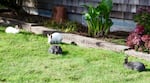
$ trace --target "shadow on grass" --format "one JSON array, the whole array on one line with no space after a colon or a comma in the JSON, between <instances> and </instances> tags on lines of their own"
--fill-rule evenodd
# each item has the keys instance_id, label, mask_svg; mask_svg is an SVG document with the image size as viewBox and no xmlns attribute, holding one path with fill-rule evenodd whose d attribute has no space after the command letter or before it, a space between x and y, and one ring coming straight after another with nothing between
<instances>
[{"instance_id":1,"label":"shadow on grass","mask_svg":"<svg viewBox=\"0 0 150 83\"><path fill-rule=\"evenodd\" d=\"M33 33L29 32L20 32L19 34L29 35L33 35Z\"/></svg>"},{"instance_id":2,"label":"shadow on grass","mask_svg":"<svg viewBox=\"0 0 150 83\"><path fill-rule=\"evenodd\" d=\"M5 32L5 30L1 30L0 28L0 32Z\"/></svg>"},{"instance_id":3,"label":"shadow on grass","mask_svg":"<svg viewBox=\"0 0 150 83\"><path fill-rule=\"evenodd\" d=\"M47 37L42 34L35 34L31 32L22 31L20 32L19 33L19 34L28 35L32 35L44 37Z\"/></svg>"},{"instance_id":4,"label":"shadow on grass","mask_svg":"<svg viewBox=\"0 0 150 83\"><path fill-rule=\"evenodd\" d=\"M150 68L146 68L145 70L146 72L150 72Z\"/></svg>"},{"instance_id":5,"label":"shadow on grass","mask_svg":"<svg viewBox=\"0 0 150 83\"><path fill-rule=\"evenodd\" d=\"M72 45L68 43L60 42L62 43L58 43L50 44L51 45Z\"/></svg>"},{"instance_id":6,"label":"shadow on grass","mask_svg":"<svg viewBox=\"0 0 150 83\"><path fill-rule=\"evenodd\" d=\"M67 43L62 42L61 45L69 45L71 44Z\"/></svg>"},{"instance_id":7,"label":"shadow on grass","mask_svg":"<svg viewBox=\"0 0 150 83\"><path fill-rule=\"evenodd\" d=\"M60 44L65 45L70 45L77 46L79 45L75 42L73 41L69 43L65 43L63 42Z\"/></svg>"},{"instance_id":8,"label":"shadow on grass","mask_svg":"<svg viewBox=\"0 0 150 83\"><path fill-rule=\"evenodd\" d=\"M70 53L67 51L63 51L62 54L64 56L68 55Z\"/></svg>"},{"instance_id":9,"label":"shadow on grass","mask_svg":"<svg viewBox=\"0 0 150 83\"><path fill-rule=\"evenodd\" d=\"M5 26L4 26L0 24L0 32L5 32L5 28L6 30Z\"/></svg>"}]
</instances>

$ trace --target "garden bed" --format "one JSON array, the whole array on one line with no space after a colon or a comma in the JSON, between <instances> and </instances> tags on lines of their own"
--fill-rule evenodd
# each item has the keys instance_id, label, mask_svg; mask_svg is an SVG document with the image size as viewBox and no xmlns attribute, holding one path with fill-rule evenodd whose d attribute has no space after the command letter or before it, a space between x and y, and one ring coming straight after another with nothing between
<instances>
[{"instance_id":1,"label":"garden bed","mask_svg":"<svg viewBox=\"0 0 150 83\"><path fill-rule=\"evenodd\" d=\"M22 16L17 15L14 11L9 10L5 11L7 10L3 11L1 11L0 16L4 17L0 19L4 19L9 21L9 23L14 24L21 24L21 27L28 30L29 32L31 28L31 26L35 26L44 25L51 28L52 27L55 29L60 29L59 25L60 26L62 25L51 24L51 20L50 18L34 15L32 15L26 14ZM112 32L108 35L109 36L104 38L100 37L97 39L100 39L111 42L123 45L125 45L125 40L129 33L128 32L120 31L115 31L117 32ZM83 26L80 24L79 24L72 22L66 22L69 24L64 26L69 27L68 25L71 25L72 28L72 26L75 27L73 26L79 27L74 31L76 32L70 32L69 30L69 33L72 33L88 37L87 30L87 28ZM68 30L67 28L63 31L67 32ZM45 25L46 21L48 24L49 25ZM55 28L53 27L57 27L58 28Z\"/></svg>"}]
</instances>

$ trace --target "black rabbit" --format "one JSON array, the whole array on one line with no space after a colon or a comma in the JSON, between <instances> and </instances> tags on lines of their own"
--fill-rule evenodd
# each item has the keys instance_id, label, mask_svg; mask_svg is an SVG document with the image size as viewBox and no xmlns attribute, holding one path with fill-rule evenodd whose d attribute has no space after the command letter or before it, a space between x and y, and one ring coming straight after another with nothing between
<instances>
[{"instance_id":1,"label":"black rabbit","mask_svg":"<svg viewBox=\"0 0 150 83\"><path fill-rule=\"evenodd\" d=\"M49 52L53 54L62 54L62 48L60 46L54 45L49 48Z\"/></svg>"},{"instance_id":2,"label":"black rabbit","mask_svg":"<svg viewBox=\"0 0 150 83\"><path fill-rule=\"evenodd\" d=\"M124 60L124 66L129 69L135 70L141 72L141 71L145 71L145 65L143 63L139 62L128 62L128 56L126 56L126 58Z\"/></svg>"}]
</instances>

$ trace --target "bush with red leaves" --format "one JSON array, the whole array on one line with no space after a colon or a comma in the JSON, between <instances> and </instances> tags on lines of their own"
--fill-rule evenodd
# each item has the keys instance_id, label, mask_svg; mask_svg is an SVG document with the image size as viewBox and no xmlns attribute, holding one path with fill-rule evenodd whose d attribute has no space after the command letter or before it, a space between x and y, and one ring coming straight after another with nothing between
<instances>
[{"instance_id":1,"label":"bush with red leaves","mask_svg":"<svg viewBox=\"0 0 150 83\"><path fill-rule=\"evenodd\" d=\"M130 33L128 37L127 36L126 45L128 46L132 49L135 49L139 51L143 51L147 50L148 54L150 51L150 35L143 35L144 33L144 27L139 25L138 24L134 31Z\"/></svg>"},{"instance_id":2,"label":"bush with red leaves","mask_svg":"<svg viewBox=\"0 0 150 83\"><path fill-rule=\"evenodd\" d=\"M145 42L145 45L144 46L148 49L150 50L150 41Z\"/></svg>"},{"instance_id":3,"label":"bush with red leaves","mask_svg":"<svg viewBox=\"0 0 150 83\"><path fill-rule=\"evenodd\" d=\"M145 42L150 41L150 35L143 35L141 38L143 42Z\"/></svg>"},{"instance_id":4,"label":"bush with red leaves","mask_svg":"<svg viewBox=\"0 0 150 83\"><path fill-rule=\"evenodd\" d=\"M144 43L145 49L146 47L149 51L150 49L150 35L143 35L141 39L142 39L142 40L145 44Z\"/></svg>"},{"instance_id":5,"label":"bush with red leaves","mask_svg":"<svg viewBox=\"0 0 150 83\"><path fill-rule=\"evenodd\" d=\"M134 32L140 35L142 35L144 32L144 26L138 24L135 29Z\"/></svg>"},{"instance_id":6,"label":"bush with red leaves","mask_svg":"<svg viewBox=\"0 0 150 83\"><path fill-rule=\"evenodd\" d=\"M127 39L126 41L126 45L133 49L136 49L134 48L138 46L138 48L141 44L142 46L143 41L142 43L141 35L138 34L134 32L130 33L130 34Z\"/></svg>"}]
</instances>

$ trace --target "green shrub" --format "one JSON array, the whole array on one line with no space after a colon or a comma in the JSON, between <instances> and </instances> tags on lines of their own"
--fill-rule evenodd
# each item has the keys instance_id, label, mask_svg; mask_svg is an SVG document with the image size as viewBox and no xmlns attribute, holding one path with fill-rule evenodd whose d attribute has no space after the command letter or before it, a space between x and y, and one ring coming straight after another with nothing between
<instances>
[{"instance_id":1,"label":"green shrub","mask_svg":"<svg viewBox=\"0 0 150 83\"><path fill-rule=\"evenodd\" d=\"M107 35L110 29L110 28L112 25L113 24L111 18L110 20L110 16L109 16L113 5L112 0L102 0L101 3L99 3L97 7L95 7L91 5L83 5L87 8L87 12L85 13L84 14L88 27L88 32L89 36L94 36L94 37L98 36L102 36Z\"/></svg>"}]
</instances>

